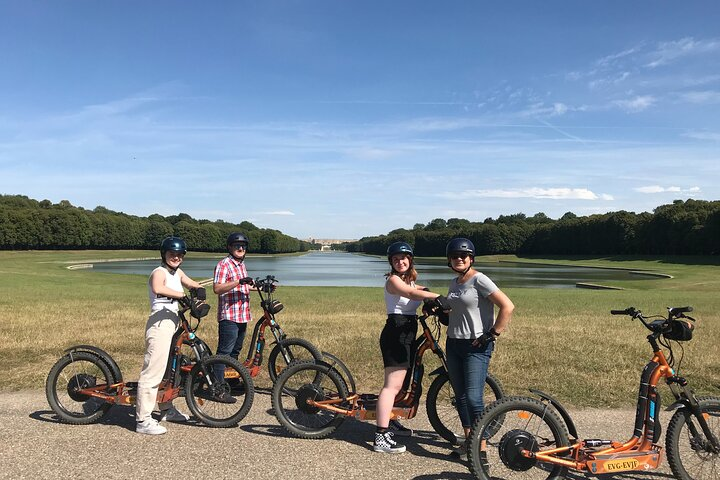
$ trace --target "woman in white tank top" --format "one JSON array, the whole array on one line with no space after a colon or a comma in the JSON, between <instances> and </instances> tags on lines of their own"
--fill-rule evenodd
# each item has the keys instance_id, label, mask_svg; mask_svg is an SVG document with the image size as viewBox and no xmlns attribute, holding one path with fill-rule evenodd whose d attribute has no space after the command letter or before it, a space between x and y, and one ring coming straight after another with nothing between
<instances>
[{"instance_id":1,"label":"woman in white tank top","mask_svg":"<svg viewBox=\"0 0 720 480\"><path fill-rule=\"evenodd\" d=\"M159 386L165 372L173 336L179 324L178 312L179 308L177 300L185 295L184 288L201 288L200 284L188 277L179 267L187 250L185 242L179 237L168 237L161 243L161 254L162 264L151 272L148 282L148 292L151 310L146 326L145 339L146 350L138 384L136 403L136 432L155 435L166 433L166 428L158 423L151 415L155 405ZM172 405L164 404L161 407L161 420L178 421L185 421L189 419L187 415L176 410Z\"/></svg>"},{"instance_id":2,"label":"woman in white tank top","mask_svg":"<svg viewBox=\"0 0 720 480\"><path fill-rule=\"evenodd\" d=\"M413 251L409 244L402 242L397 242L390 245L387 252L388 260L391 266L391 271L387 276L384 292L388 318L380 337L380 343L384 367L384 385L379 395L376 407L376 431L373 451L388 453L400 453L405 451L405 446L399 444L393 439L394 435L410 436L413 432L395 421L391 423L390 418L395 399L402 387L411 358L411 350L417 331L417 309L424 299L433 299L439 296L416 284L417 274L413 265Z\"/></svg>"}]
</instances>

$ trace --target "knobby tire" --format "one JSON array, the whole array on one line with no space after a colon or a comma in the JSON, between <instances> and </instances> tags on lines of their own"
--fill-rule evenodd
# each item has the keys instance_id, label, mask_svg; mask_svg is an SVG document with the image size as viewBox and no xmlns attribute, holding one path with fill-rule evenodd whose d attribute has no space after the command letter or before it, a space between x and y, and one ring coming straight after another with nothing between
<instances>
[{"instance_id":1,"label":"knobby tire","mask_svg":"<svg viewBox=\"0 0 720 480\"><path fill-rule=\"evenodd\" d=\"M248 413L252 405L255 391L253 381L247 369L238 361L228 356L210 356L195 365L186 379L185 394L188 407L194 416L200 420L205 425L216 428L224 428L237 425ZM217 400L222 392L236 399L235 403L227 403ZM223 365L225 369L224 378L217 379L214 366Z\"/></svg>"},{"instance_id":2,"label":"knobby tire","mask_svg":"<svg viewBox=\"0 0 720 480\"><path fill-rule=\"evenodd\" d=\"M428 390L426 401L426 409L429 421L436 432L444 439L454 445L458 445L464 441L464 431L456 406L454 393L446 371L436 376ZM485 384L484 403L486 407L504 396L502 384L496 377L488 373Z\"/></svg>"},{"instance_id":3,"label":"knobby tire","mask_svg":"<svg viewBox=\"0 0 720 480\"><path fill-rule=\"evenodd\" d=\"M268 358L268 369L270 378L274 384L282 371L287 368L288 364L294 361L317 360L322 360L322 352L310 342L301 338L287 338L277 343L271 351ZM283 352L289 357L289 362L286 362Z\"/></svg>"},{"instance_id":4,"label":"knobby tire","mask_svg":"<svg viewBox=\"0 0 720 480\"><path fill-rule=\"evenodd\" d=\"M98 398L74 393L79 388L87 388L98 385L109 385L115 382L114 376L106 362L93 352L76 351L67 354L59 359L49 372L46 382L46 397L51 408L62 422L77 425L90 424L98 421L106 415L112 404Z\"/></svg>"},{"instance_id":5,"label":"knobby tire","mask_svg":"<svg viewBox=\"0 0 720 480\"><path fill-rule=\"evenodd\" d=\"M316 401L344 399L348 394L345 382L331 365L321 362L308 361L293 363L281 373L273 387L272 394L272 406L277 420L288 432L297 437L308 439L318 439L326 437L333 433L345 419L344 415L310 405L308 399ZM334 406L344 408L350 407L343 402Z\"/></svg>"},{"instance_id":6,"label":"knobby tire","mask_svg":"<svg viewBox=\"0 0 720 480\"><path fill-rule=\"evenodd\" d=\"M547 464L542 464L525 459L519 462L528 462L521 468L515 463L506 464L501 452L507 455L516 453L516 443L512 441L519 431L529 435L540 450L570 445L566 426L553 408L533 398L516 396L503 398L488 406L481 417L476 420L471 430L468 452L471 472L478 480L487 480L500 478L508 480L533 479L544 478L550 480L558 480L564 478L568 468ZM485 453L481 453L483 439L487 442ZM521 457L518 453L515 458Z\"/></svg>"},{"instance_id":7,"label":"knobby tire","mask_svg":"<svg viewBox=\"0 0 720 480\"><path fill-rule=\"evenodd\" d=\"M668 425L666 436L666 451L669 465L675 477L681 480L717 480L720 476L720 453L713 453L711 445L698 423L697 418L686 408L681 408L674 413ZM701 412L705 418L712 433L719 442L720 440L720 397L698 397ZM693 425L698 436L693 436L688 425Z\"/></svg>"}]
</instances>

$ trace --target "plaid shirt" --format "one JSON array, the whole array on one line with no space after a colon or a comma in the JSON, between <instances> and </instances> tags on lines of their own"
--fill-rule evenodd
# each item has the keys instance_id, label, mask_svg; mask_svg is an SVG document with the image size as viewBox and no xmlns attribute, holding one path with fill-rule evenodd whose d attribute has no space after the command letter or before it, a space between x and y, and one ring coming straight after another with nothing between
<instances>
[{"instance_id":1,"label":"plaid shirt","mask_svg":"<svg viewBox=\"0 0 720 480\"><path fill-rule=\"evenodd\" d=\"M227 320L237 323L246 323L252 321L249 299L250 286L243 284L223 294L218 295L218 302L217 317L218 321ZM219 262L215 268L214 279L215 284L229 282L247 277L247 271L244 263L237 262L231 255L229 255Z\"/></svg>"}]
</instances>

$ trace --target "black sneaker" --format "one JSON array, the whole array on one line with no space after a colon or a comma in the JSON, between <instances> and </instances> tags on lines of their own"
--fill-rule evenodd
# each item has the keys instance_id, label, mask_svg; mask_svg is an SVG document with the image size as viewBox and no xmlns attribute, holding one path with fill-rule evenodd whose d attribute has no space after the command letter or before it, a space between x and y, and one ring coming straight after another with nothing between
<instances>
[{"instance_id":1,"label":"black sneaker","mask_svg":"<svg viewBox=\"0 0 720 480\"><path fill-rule=\"evenodd\" d=\"M398 420L392 419L389 424L388 430L392 431L395 436L402 437L411 437L413 434L413 430L402 425Z\"/></svg>"},{"instance_id":2,"label":"black sneaker","mask_svg":"<svg viewBox=\"0 0 720 480\"><path fill-rule=\"evenodd\" d=\"M463 459L467 459L468 453L467 443L463 441L463 443L459 445L451 451L451 455Z\"/></svg>"},{"instance_id":3,"label":"black sneaker","mask_svg":"<svg viewBox=\"0 0 720 480\"><path fill-rule=\"evenodd\" d=\"M246 390L244 382L239 379L230 379L226 382L230 388L230 393L235 396L239 396L244 395Z\"/></svg>"},{"instance_id":4,"label":"black sneaker","mask_svg":"<svg viewBox=\"0 0 720 480\"><path fill-rule=\"evenodd\" d=\"M387 431L384 433L377 433L376 431L375 437L374 446L373 448L375 452L388 453L402 453L406 451L406 447L397 443L393 439L393 431Z\"/></svg>"},{"instance_id":5,"label":"black sneaker","mask_svg":"<svg viewBox=\"0 0 720 480\"><path fill-rule=\"evenodd\" d=\"M224 391L223 391L221 392L216 393L212 396L212 400L213 400L220 403L232 404L237 402L237 399L228 393Z\"/></svg>"}]
</instances>

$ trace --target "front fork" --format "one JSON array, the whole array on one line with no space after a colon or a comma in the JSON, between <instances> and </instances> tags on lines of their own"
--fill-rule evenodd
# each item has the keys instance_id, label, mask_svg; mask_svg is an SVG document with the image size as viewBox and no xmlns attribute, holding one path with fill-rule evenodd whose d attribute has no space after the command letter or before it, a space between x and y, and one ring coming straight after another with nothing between
<instances>
[{"instance_id":1,"label":"front fork","mask_svg":"<svg viewBox=\"0 0 720 480\"><path fill-rule=\"evenodd\" d=\"M689 386L687 381L684 377L673 376L666 381L677 401L667 409L672 410L679 407L687 409L690 414L695 417L701 430L708 442L712 452L716 454L720 454L720 439L715 436L710 428L700 407L699 401L692 390ZM686 425L693 438L700 438L701 435L693 421L691 420L690 415L686 415Z\"/></svg>"}]
</instances>

